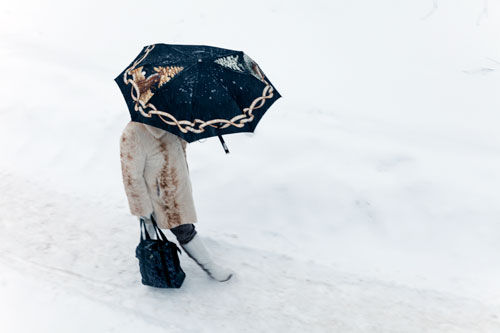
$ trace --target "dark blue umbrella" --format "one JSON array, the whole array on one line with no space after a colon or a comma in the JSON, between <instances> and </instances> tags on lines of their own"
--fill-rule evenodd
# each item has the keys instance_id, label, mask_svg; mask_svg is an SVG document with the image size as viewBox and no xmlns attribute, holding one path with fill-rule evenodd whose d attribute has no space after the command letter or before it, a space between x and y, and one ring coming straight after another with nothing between
<instances>
[{"instance_id":1,"label":"dark blue umbrella","mask_svg":"<svg viewBox=\"0 0 500 333\"><path fill-rule=\"evenodd\" d=\"M221 135L242 132L253 132L267 109L281 96L257 64L244 52L202 45L153 44L145 47L129 66L115 79L126 101L133 121L144 123L163 129L181 137L188 142L218 135L227 153L228 152Z\"/></svg>"}]
</instances>

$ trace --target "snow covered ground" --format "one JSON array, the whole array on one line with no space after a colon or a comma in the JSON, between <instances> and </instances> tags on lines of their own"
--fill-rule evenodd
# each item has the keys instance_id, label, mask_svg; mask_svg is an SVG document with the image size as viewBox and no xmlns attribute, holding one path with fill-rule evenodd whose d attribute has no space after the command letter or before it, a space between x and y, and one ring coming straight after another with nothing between
<instances>
[{"instance_id":1,"label":"snow covered ground","mask_svg":"<svg viewBox=\"0 0 500 333\"><path fill-rule=\"evenodd\" d=\"M223 0L206 2L88 1L78 4L60 1L16 1L0 6L0 89L3 97L0 106L0 332L135 332L146 329L156 332L283 332L500 332L500 203L500 135L498 131L500 103L500 3L484 0L402 2L398 1L255 1L250 5ZM118 138L129 117L122 97L113 79L144 46L155 42L215 45L245 51L259 63L283 97L266 114L254 135L232 135L225 138L232 153L226 156L216 139L191 144L187 150L200 223L196 226L218 259L236 271L236 277L224 285L210 280L188 258L181 257L188 278L180 290L158 290L141 286L134 249L138 241L138 224L129 214L120 174Z\"/></svg>"}]
</instances>

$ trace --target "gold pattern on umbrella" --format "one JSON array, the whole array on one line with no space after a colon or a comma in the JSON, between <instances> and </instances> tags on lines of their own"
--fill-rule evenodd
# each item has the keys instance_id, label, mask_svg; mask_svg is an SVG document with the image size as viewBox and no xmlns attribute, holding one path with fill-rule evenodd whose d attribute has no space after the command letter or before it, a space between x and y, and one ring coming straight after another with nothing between
<instances>
[{"instance_id":1,"label":"gold pattern on umbrella","mask_svg":"<svg viewBox=\"0 0 500 333\"><path fill-rule=\"evenodd\" d=\"M163 66L154 67L155 73L150 75L146 78L143 70L143 66L137 68L130 71L131 76L132 74L132 79L138 88L139 92L138 100L144 105L152 98L154 94L152 90L155 90L152 88L159 88L169 81L177 74L185 68L181 66L173 66L161 67Z\"/></svg>"},{"instance_id":2,"label":"gold pattern on umbrella","mask_svg":"<svg viewBox=\"0 0 500 333\"><path fill-rule=\"evenodd\" d=\"M159 87L168 82L176 75L185 68L181 66L165 66L167 67L157 66L159 67L154 67L154 69L158 74L159 72L160 78Z\"/></svg>"}]
</instances>

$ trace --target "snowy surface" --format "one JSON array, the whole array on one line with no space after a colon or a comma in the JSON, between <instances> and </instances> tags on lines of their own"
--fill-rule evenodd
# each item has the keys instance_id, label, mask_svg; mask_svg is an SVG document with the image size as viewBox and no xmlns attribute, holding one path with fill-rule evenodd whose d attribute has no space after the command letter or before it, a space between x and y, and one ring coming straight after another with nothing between
<instances>
[{"instance_id":1,"label":"snowy surface","mask_svg":"<svg viewBox=\"0 0 500 333\"><path fill-rule=\"evenodd\" d=\"M436 1L345 1L283 2L258 0L247 6L230 1L139 2L135 1L88 1L78 4L61 1L13 1L0 7L0 88L2 92L0 134L0 332L11 332L284 332L500 332L500 133L500 3L486 0ZM159 290L141 286L134 250L139 238L137 220L129 214L120 171L118 138L129 117L123 98L113 80L144 46L156 42L212 45L245 51L258 63L283 96L267 113L254 135L230 135L226 139L232 154L225 155L217 139L191 144L187 150L199 220L197 228L218 261L236 271L236 277L225 284L211 281L189 258L180 257L188 278L180 290Z\"/></svg>"}]
</instances>

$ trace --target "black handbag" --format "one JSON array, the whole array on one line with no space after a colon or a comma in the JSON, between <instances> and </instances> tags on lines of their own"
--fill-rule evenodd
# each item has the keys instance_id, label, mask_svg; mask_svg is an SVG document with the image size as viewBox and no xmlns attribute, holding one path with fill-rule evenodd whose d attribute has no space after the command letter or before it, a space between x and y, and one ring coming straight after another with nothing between
<instances>
[{"instance_id":1,"label":"black handbag","mask_svg":"<svg viewBox=\"0 0 500 333\"><path fill-rule=\"evenodd\" d=\"M179 257L177 252L182 253L175 243L169 241L159 227L153 217L151 217L157 238L152 240L146 229L144 220L140 219L141 235L140 241L136 249L136 256L139 261L139 266L142 279L142 284L159 288L180 288L185 278L185 274L180 265Z\"/></svg>"}]
</instances>

